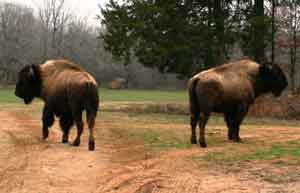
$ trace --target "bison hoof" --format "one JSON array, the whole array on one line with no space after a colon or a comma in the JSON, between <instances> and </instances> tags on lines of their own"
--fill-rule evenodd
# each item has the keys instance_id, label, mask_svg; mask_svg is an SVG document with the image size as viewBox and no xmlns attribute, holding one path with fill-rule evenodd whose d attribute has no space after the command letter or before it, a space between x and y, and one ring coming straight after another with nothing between
<instances>
[{"instance_id":1,"label":"bison hoof","mask_svg":"<svg viewBox=\"0 0 300 193\"><path fill-rule=\"evenodd\" d=\"M95 149L95 142L93 141L89 141L88 149L91 151L94 151Z\"/></svg>"},{"instance_id":2,"label":"bison hoof","mask_svg":"<svg viewBox=\"0 0 300 193\"><path fill-rule=\"evenodd\" d=\"M68 139L63 138L62 141L62 143L68 143Z\"/></svg>"},{"instance_id":3,"label":"bison hoof","mask_svg":"<svg viewBox=\"0 0 300 193\"><path fill-rule=\"evenodd\" d=\"M205 148L207 147L207 144L204 142L199 142L200 146L200 147Z\"/></svg>"},{"instance_id":4,"label":"bison hoof","mask_svg":"<svg viewBox=\"0 0 300 193\"><path fill-rule=\"evenodd\" d=\"M233 138L233 141L238 143L241 142L242 142L242 141L240 137L236 137L238 138Z\"/></svg>"},{"instance_id":5,"label":"bison hoof","mask_svg":"<svg viewBox=\"0 0 300 193\"><path fill-rule=\"evenodd\" d=\"M76 139L75 140L73 143L73 146L79 146L80 144L80 140Z\"/></svg>"},{"instance_id":6,"label":"bison hoof","mask_svg":"<svg viewBox=\"0 0 300 193\"><path fill-rule=\"evenodd\" d=\"M43 132L43 140L47 139L48 137L48 133L49 135L48 130L47 132Z\"/></svg>"},{"instance_id":7,"label":"bison hoof","mask_svg":"<svg viewBox=\"0 0 300 193\"><path fill-rule=\"evenodd\" d=\"M197 144L197 140L193 138L191 138L191 144Z\"/></svg>"}]
</instances>

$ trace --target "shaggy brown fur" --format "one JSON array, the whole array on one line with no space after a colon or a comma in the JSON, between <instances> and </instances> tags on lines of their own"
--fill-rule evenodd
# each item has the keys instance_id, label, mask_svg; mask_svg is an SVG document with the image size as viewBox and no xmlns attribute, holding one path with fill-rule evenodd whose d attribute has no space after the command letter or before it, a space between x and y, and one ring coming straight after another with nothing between
<instances>
[{"instance_id":1,"label":"shaggy brown fur","mask_svg":"<svg viewBox=\"0 0 300 193\"><path fill-rule=\"evenodd\" d=\"M45 140L48 136L48 128L52 126L54 122L54 115L60 118L59 122L63 132L62 142L67 144L68 140L69 131L75 121L77 128L77 136L72 145L78 146L80 143L80 139L83 129L82 112L85 110L87 114L87 121L89 129L89 150L94 150L95 146L93 131L98 108L99 99L98 95L97 84L95 80L91 75L75 64L67 60L50 60L43 64L39 65L29 65L24 67L19 74L15 92L16 96L23 98L25 103L28 104L36 97L41 98L45 103L43 111L43 137Z\"/></svg>"},{"instance_id":2,"label":"shaggy brown fur","mask_svg":"<svg viewBox=\"0 0 300 193\"><path fill-rule=\"evenodd\" d=\"M260 65L252 60L243 60L226 64L201 72L191 78L188 85L191 120L191 143L196 144L196 133L195 129L199 120L200 133L199 131L199 142L201 147L206 147L205 136L205 126L209 118L210 112L216 112L223 113L228 129L228 139L236 141L240 141L239 132L239 127L248 111L249 107L259 95L266 93L271 92L276 96L280 96L281 92L287 85L286 77L279 67L275 64L272 65L268 64Z\"/></svg>"}]
</instances>

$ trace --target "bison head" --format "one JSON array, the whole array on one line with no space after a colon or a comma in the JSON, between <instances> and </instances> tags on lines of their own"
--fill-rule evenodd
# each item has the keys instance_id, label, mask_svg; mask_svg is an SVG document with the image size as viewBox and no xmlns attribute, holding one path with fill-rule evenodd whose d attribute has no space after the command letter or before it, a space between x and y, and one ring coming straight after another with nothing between
<instances>
[{"instance_id":1,"label":"bison head","mask_svg":"<svg viewBox=\"0 0 300 193\"><path fill-rule=\"evenodd\" d=\"M260 68L260 72L262 80L262 84L264 85L265 89L271 91L275 97L276 97L280 96L282 92L287 86L287 80L285 75L279 66L276 64L264 63L266 64L261 65Z\"/></svg>"},{"instance_id":2,"label":"bison head","mask_svg":"<svg viewBox=\"0 0 300 193\"><path fill-rule=\"evenodd\" d=\"M39 67L38 65L27 65L19 72L15 90L15 95L23 99L25 104L27 104L31 103L34 98L35 97L39 96L41 91L41 79Z\"/></svg>"}]
</instances>

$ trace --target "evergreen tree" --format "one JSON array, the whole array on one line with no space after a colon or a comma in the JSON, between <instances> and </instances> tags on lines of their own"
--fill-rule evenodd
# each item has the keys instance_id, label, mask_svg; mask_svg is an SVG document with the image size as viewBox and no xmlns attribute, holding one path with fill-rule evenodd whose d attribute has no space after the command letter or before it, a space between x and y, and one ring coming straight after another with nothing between
<instances>
[{"instance_id":1,"label":"evergreen tree","mask_svg":"<svg viewBox=\"0 0 300 193\"><path fill-rule=\"evenodd\" d=\"M127 0L122 4L118 4L117 0L110 0L107 6L101 9L103 17L102 22L106 29L101 35L104 40L106 47L104 47L115 56L123 60L126 65L132 57L136 57L140 62L146 66L156 68L163 72L174 72L184 76L188 76L200 70L224 63L228 58L228 53L233 43L241 40L243 49L246 54L254 58L259 62L264 59L264 49L265 45L264 34L267 30L266 24L267 18L264 13L264 3L260 0L251 1L241 0L209 0L207 1L199 0Z\"/></svg>"}]
</instances>

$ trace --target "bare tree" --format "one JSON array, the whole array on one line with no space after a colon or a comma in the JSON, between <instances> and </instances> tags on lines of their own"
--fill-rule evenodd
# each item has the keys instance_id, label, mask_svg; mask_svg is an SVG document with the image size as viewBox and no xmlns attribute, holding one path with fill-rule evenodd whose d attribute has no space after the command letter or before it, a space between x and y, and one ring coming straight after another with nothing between
<instances>
[{"instance_id":1,"label":"bare tree","mask_svg":"<svg viewBox=\"0 0 300 193\"><path fill-rule=\"evenodd\" d=\"M2 81L11 81L14 77L14 72L19 68L18 64L22 63L26 63L30 61L33 57L30 52L36 42L34 41L34 37L35 19L33 14L33 10L29 8L7 3L2 3L4 4L0 4L0 63L3 75L2 76Z\"/></svg>"},{"instance_id":2,"label":"bare tree","mask_svg":"<svg viewBox=\"0 0 300 193\"><path fill-rule=\"evenodd\" d=\"M104 86L114 79L119 77L127 79L130 88L151 88L162 87L161 83L166 81L158 71L144 67L136 61L126 67L121 65L113 59L112 55L104 50L104 44L103 40L98 38L99 32L104 30L103 28L90 24L88 18L75 16L75 11L68 8L66 4L67 0L43 0L41 4L37 4L37 12L33 9L22 5L14 4L0 3L0 83L14 83L17 73L24 64L40 63L52 58L64 58L69 59L81 65L96 77L100 85Z\"/></svg>"},{"instance_id":3,"label":"bare tree","mask_svg":"<svg viewBox=\"0 0 300 193\"><path fill-rule=\"evenodd\" d=\"M71 15L66 6L65 0L44 0L43 5L39 7L39 17L42 25L43 33L43 40L44 58L53 57L59 57L63 54L61 49L63 41L63 34L64 34L67 23ZM50 47L49 45L50 42Z\"/></svg>"},{"instance_id":4,"label":"bare tree","mask_svg":"<svg viewBox=\"0 0 300 193\"><path fill-rule=\"evenodd\" d=\"M300 45L300 41L297 37L299 32L300 32L300 2L295 0L291 1L285 1L281 7L278 7L278 18L280 26L280 31L283 37L279 42L279 46L282 47L287 48L289 51L290 63L289 68L289 72L291 79L291 88L294 93L299 93L300 91L300 73L297 60L297 49Z\"/></svg>"}]
</instances>

